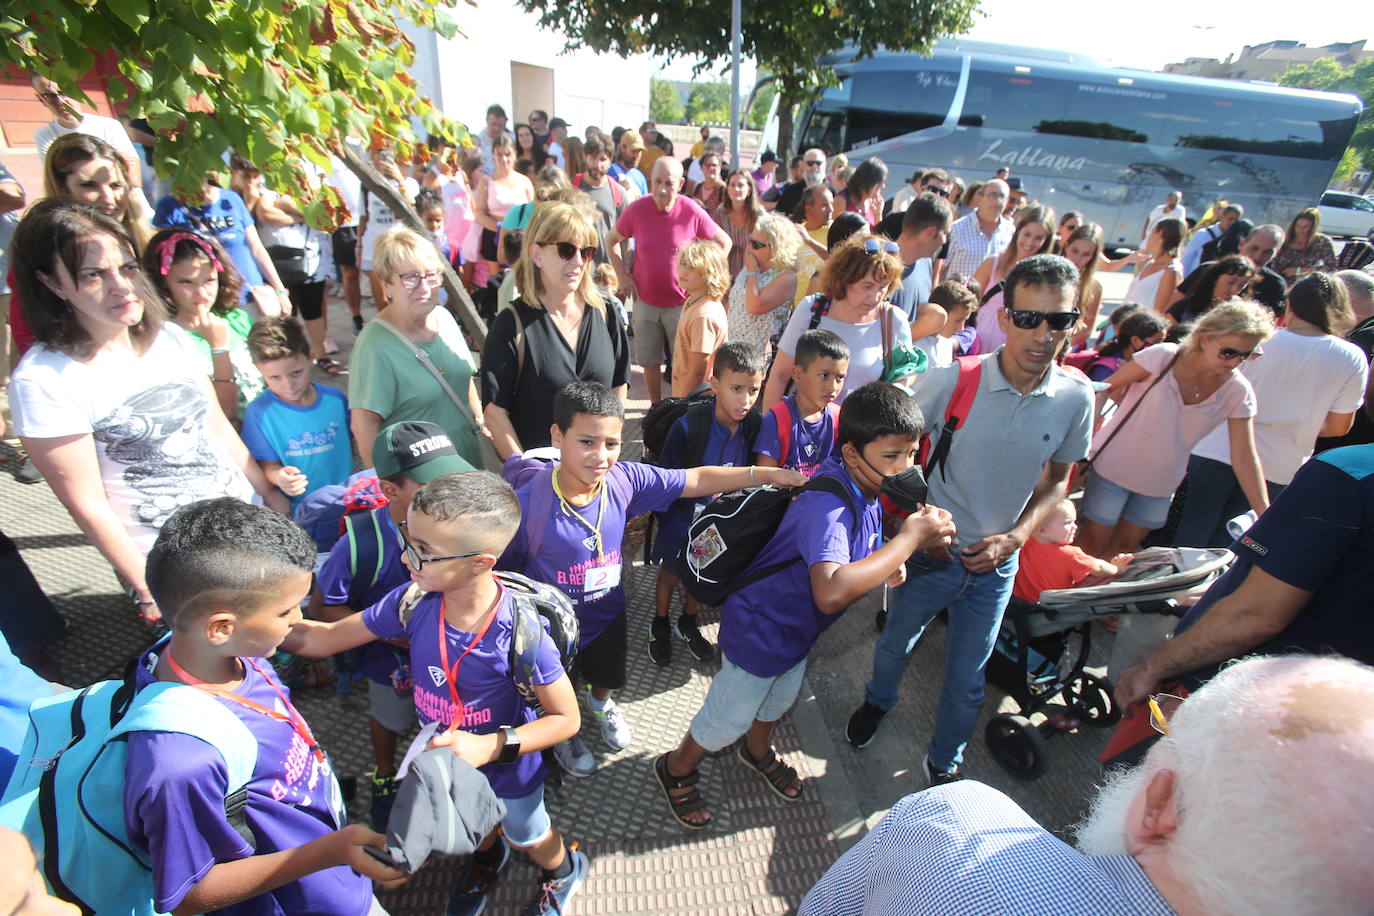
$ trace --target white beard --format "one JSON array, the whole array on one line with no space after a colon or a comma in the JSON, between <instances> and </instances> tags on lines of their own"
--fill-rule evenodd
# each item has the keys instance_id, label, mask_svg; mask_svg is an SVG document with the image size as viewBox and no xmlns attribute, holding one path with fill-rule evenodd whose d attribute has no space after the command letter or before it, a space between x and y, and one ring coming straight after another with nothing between
<instances>
[{"instance_id":1,"label":"white beard","mask_svg":"<svg viewBox=\"0 0 1374 916\"><path fill-rule=\"evenodd\" d=\"M1072 828L1075 846L1082 852L1089 855L1127 855L1125 839L1127 819L1133 802L1143 791L1152 772L1142 765L1109 773L1104 784L1093 801L1087 818Z\"/></svg>"}]
</instances>

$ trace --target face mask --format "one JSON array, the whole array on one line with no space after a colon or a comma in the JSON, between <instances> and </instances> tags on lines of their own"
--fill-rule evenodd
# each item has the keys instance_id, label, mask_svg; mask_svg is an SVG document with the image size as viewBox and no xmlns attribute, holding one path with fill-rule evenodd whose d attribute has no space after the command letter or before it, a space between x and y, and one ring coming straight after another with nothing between
<instances>
[{"instance_id":1,"label":"face mask","mask_svg":"<svg viewBox=\"0 0 1374 916\"><path fill-rule=\"evenodd\" d=\"M891 514L903 517L919 510L927 501L928 487L921 468L915 465L894 475L881 475L880 496L884 509ZM880 473L860 452L859 457L876 473Z\"/></svg>"}]
</instances>

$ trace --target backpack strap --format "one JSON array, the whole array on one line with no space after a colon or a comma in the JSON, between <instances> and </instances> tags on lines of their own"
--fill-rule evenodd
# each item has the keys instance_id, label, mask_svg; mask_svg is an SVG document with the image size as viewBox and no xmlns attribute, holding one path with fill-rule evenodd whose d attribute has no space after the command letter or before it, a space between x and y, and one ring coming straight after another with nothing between
<instances>
[{"instance_id":1,"label":"backpack strap","mask_svg":"<svg viewBox=\"0 0 1374 916\"><path fill-rule=\"evenodd\" d=\"M746 461L752 465L754 450L762 424L762 415L756 410L751 410L741 423L737 434L743 437L746 444Z\"/></svg>"},{"instance_id":2,"label":"backpack strap","mask_svg":"<svg viewBox=\"0 0 1374 916\"><path fill-rule=\"evenodd\" d=\"M418 584L412 582L400 598L397 605L397 618L403 628L407 628L419 603L428 593L422 590Z\"/></svg>"},{"instance_id":3,"label":"backpack strap","mask_svg":"<svg viewBox=\"0 0 1374 916\"><path fill-rule=\"evenodd\" d=\"M836 478L828 475L813 478L797 491L798 495L805 491L817 491L826 492L839 498L856 522L860 516L860 511L853 498L853 494L845 484ZM799 554L793 558L756 569L734 581L731 586L733 592L762 580L802 561L803 557Z\"/></svg>"},{"instance_id":4,"label":"backpack strap","mask_svg":"<svg viewBox=\"0 0 1374 916\"><path fill-rule=\"evenodd\" d=\"M381 577L384 556L382 523L377 513L387 511L384 506L362 513L353 513L343 517L349 554L350 585L348 591L348 607L356 611L362 610L366 596Z\"/></svg>"},{"instance_id":5,"label":"backpack strap","mask_svg":"<svg viewBox=\"0 0 1374 916\"><path fill-rule=\"evenodd\" d=\"M614 181L610 183L613 206L619 211L624 205L624 190L619 183Z\"/></svg>"},{"instance_id":6,"label":"backpack strap","mask_svg":"<svg viewBox=\"0 0 1374 916\"><path fill-rule=\"evenodd\" d=\"M951 447L954 435L966 419L976 396L981 377L982 359L977 356L958 357L958 376L955 387L947 407L939 439L927 458L923 455L927 476L931 478L937 470L945 477L944 465Z\"/></svg>"},{"instance_id":7,"label":"backpack strap","mask_svg":"<svg viewBox=\"0 0 1374 916\"><path fill-rule=\"evenodd\" d=\"M818 294L813 299L811 307L811 314L808 326L808 330L813 330L817 329L822 318L827 315L831 304L829 298L823 295Z\"/></svg>"},{"instance_id":8,"label":"backpack strap","mask_svg":"<svg viewBox=\"0 0 1374 916\"><path fill-rule=\"evenodd\" d=\"M778 460L778 465L785 468L790 452L792 421L791 411L785 400L780 400L769 409L775 419L780 453Z\"/></svg>"},{"instance_id":9,"label":"backpack strap","mask_svg":"<svg viewBox=\"0 0 1374 916\"><path fill-rule=\"evenodd\" d=\"M690 404L686 411L688 448L684 460L684 468L700 467L706 451L712 421L713 404L710 400Z\"/></svg>"}]
</instances>

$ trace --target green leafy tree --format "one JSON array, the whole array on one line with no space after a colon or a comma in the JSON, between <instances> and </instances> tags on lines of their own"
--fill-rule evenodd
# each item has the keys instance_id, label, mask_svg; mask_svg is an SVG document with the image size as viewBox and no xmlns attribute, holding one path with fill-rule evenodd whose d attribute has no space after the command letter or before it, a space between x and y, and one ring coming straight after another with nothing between
<instances>
[{"instance_id":1,"label":"green leafy tree","mask_svg":"<svg viewBox=\"0 0 1374 916\"><path fill-rule=\"evenodd\" d=\"M825 57L852 43L860 57L869 56L880 47L926 53L940 36L965 33L971 26L979 0L816 0L801 7L785 3L751 2L743 5L742 52L776 75L780 93L779 155L789 155L792 143L792 123L795 107L812 99L822 88L836 81L834 69L825 63ZM567 34L569 47L585 47L622 54L649 53L667 57L703 58L709 64L730 57L730 22L721 4L694 0L550 0L516 0L523 9L539 14L541 26Z\"/></svg>"},{"instance_id":2,"label":"green leafy tree","mask_svg":"<svg viewBox=\"0 0 1374 916\"><path fill-rule=\"evenodd\" d=\"M410 117L417 117L429 133L466 142L467 129L444 119L404 68L414 61L415 46L396 24L402 19L450 38L458 29L447 9L451 0L54 0L0 13L0 59L52 79L67 95L88 100L78 85L100 55L111 54L119 71L105 86L112 102L126 102L130 117L145 117L158 135L153 156L158 173L172 178L177 195L195 199L205 177L225 175L222 154L230 147L260 167L272 187L287 188L302 201L310 223L325 230L339 224L347 211L337 191L327 186L311 191L302 160L328 170L331 150L341 157L369 189L412 227L424 231L411 205L343 139L357 136L374 145L392 144L404 163L416 144ZM480 344L485 328L451 270L445 284L466 327Z\"/></svg>"},{"instance_id":3,"label":"green leafy tree","mask_svg":"<svg viewBox=\"0 0 1374 916\"><path fill-rule=\"evenodd\" d=\"M730 84L719 82L697 83L689 95L686 107L686 116L688 123L694 124L730 122Z\"/></svg>"},{"instance_id":4,"label":"green leafy tree","mask_svg":"<svg viewBox=\"0 0 1374 916\"><path fill-rule=\"evenodd\" d=\"M685 115L683 106L676 89L669 81L651 78L650 83L650 117L658 123L682 123Z\"/></svg>"},{"instance_id":5,"label":"green leafy tree","mask_svg":"<svg viewBox=\"0 0 1374 916\"><path fill-rule=\"evenodd\" d=\"M756 129L762 129L765 125L772 102L777 94L777 86L775 81L766 84L756 93L753 104L747 114L746 121L749 126Z\"/></svg>"},{"instance_id":6,"label":"green leafy tree","mask_svg":"<svg viewBox=\"0 0 1374 916\"><path fill-rule=\"evenodd\" d=\"M1351 141L1349 149L1355 152L1357 165L1374 172L1374 59L1367 59L1350 66L1343 67L1333 58L1323 58L1306 65L1291 67L1277 80L1284 86L1350 93L1361 98L1365 107ZM1347 177L1355 171L1346 155L1337 171L1337 178ZM1368 180L1365 185L1366 191L1370 185Z\"/></svg>"}]
</instances>

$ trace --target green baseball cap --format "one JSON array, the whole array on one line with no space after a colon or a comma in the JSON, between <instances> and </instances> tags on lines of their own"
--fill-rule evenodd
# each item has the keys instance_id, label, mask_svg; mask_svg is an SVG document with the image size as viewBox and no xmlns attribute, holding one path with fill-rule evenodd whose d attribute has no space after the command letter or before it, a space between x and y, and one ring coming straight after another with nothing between
<instances>
[{"instance_id":1,"label":"green baseball cap","mask_svg":"<svg viewBox=\"0 0 1374 916\"><path fill-rule=\"evenodd\" d=\"M401 473L418 483L424 484L441 475L475 470L473 466L458 454L446 432L436 424L420 421L402 421L385 427L374 441L372 452L373 465L379 478L386 478Z\"/></svg>"}]
</instances>

